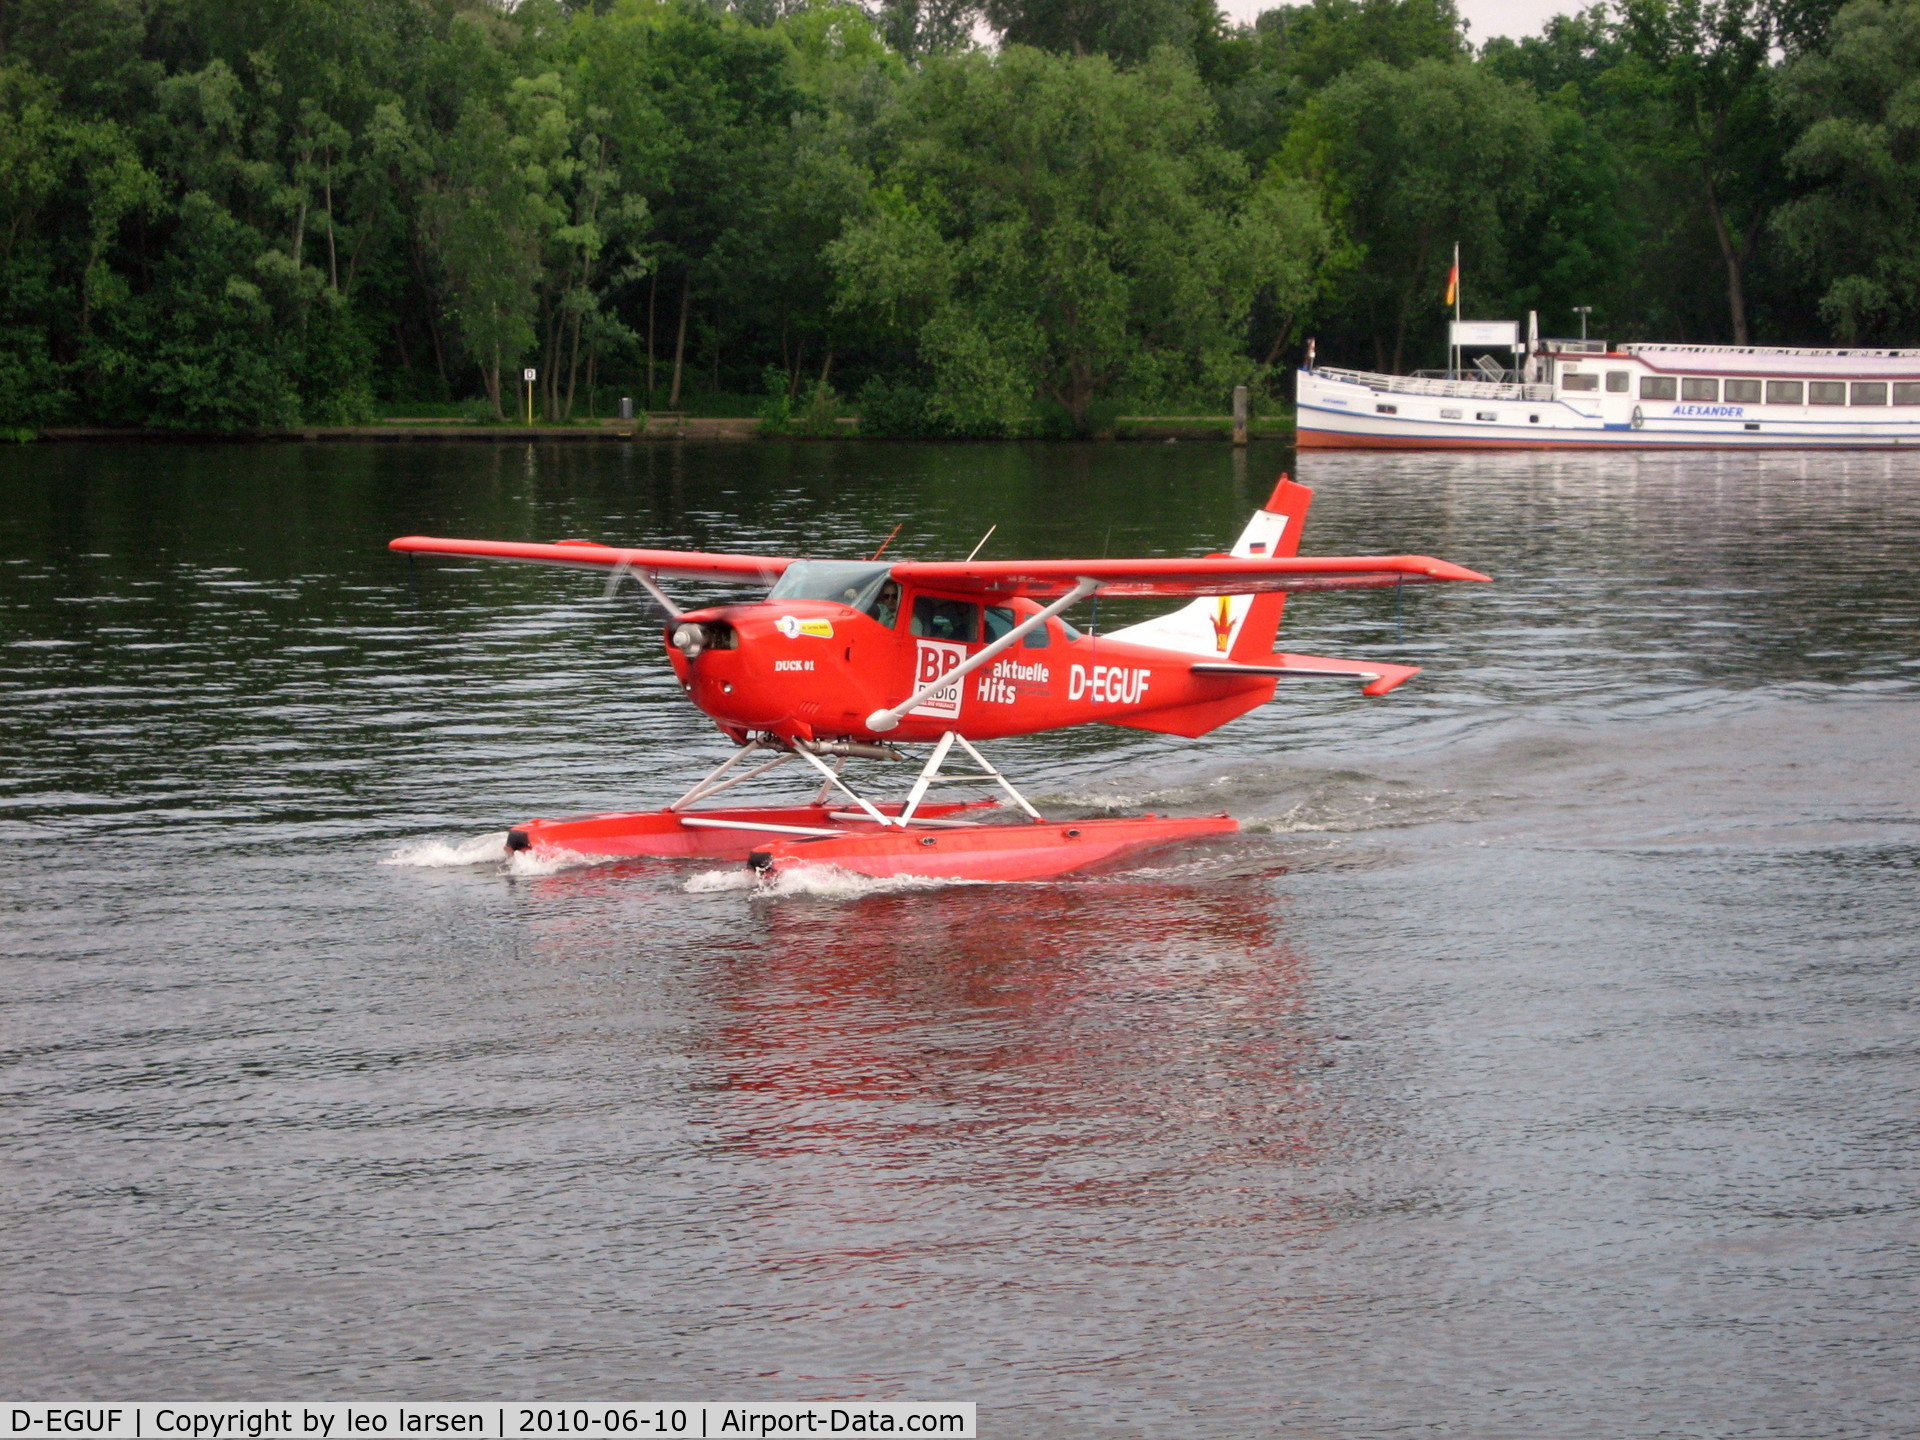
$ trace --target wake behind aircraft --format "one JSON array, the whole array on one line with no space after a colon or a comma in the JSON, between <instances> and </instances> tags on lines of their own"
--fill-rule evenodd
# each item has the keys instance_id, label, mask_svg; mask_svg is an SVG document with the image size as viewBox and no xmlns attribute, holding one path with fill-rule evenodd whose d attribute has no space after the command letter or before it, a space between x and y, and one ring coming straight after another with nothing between
<instances>
[{"instance_id":1,"label":"wake behind aircraft","mask_svg":"<svg viewBox=\"0 0 1920 1440\"><path fill-rule=\"evenodd\" d=\"M508 850L614 857L645 856L744 860L762 876L809 864L868 874L995 880L1051 878L1191 838L1236 831L1231 816L1107 818L1050 823L982 753L977 743L1097 722L1197 738L1271 700L1281 679L1344 677L1381 696L1417 674L1417 667L1277 652L1273 648L1288 593L1489 579L1455 564L1423 556L1301 557L1296 552L1313 491L1284 477L1229 552L1195 558L986 561L829 560L628 548L570 539L550 544L412 537L393 540L393 551L567 566L605 572L610 596L630 577L666 612L665 650L684 693L735 743L736 751L678 800L660 810L527 822L508 831ZM724 791L796 760L819 781L810 803L714 809L705 803ZM1105 634L1081 633L1063 618L1074 605L1101 597L1185 597L1182 609ZM921 744L932 749L899 800L854 786L850 761L904 761ZM674 578L767 588L764 598L685 611L661 587ZM931 800L935 784L985 780L1007 795L1011 815L994 800Z\"/></svg>"}]
</instances>

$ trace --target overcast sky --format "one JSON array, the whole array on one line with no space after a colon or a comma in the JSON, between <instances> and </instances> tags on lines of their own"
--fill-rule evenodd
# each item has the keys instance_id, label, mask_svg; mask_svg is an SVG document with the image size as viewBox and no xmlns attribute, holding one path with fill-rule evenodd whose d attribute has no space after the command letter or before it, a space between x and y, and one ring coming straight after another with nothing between
<instances>
[{"instance_id":1,"label":"overcast sky","mask_svg":"<svg viewBox=\"0 0 1920 1440\"><path fill-rule=\"evenodd\" d=\"M1547 19L1556 14L1572 12L1582 7L1573 0L1458 0L1458 11L1470 22L1469 37L1477 44L1496 36L1520 37L1537 34ZM1283 0L1219 0L1224 11L1236 20L1249 21L1262 10L1273 8Z\"/></svg>"}]
</instances>

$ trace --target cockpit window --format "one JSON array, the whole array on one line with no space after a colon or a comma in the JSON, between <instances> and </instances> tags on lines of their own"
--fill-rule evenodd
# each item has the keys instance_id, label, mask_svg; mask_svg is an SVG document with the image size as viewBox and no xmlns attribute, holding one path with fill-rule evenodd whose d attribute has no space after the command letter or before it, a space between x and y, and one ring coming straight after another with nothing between
<instances>
[{"instance_id":1,"label":"cockpit window","mask_svg":"<svg viewBox=\"0 0 1920 1440\"><path fill-rule=\"evenodd\" d=\"M883 586L889 583L890 565L865 562L835 561L796 561L788 566L769 592L768 600L816 600L838 603L866 611Z\"/></svg>"},{"instance_id":2,"label":"cockpit window","mask_svg":"<svg viewBox=\"0 0 1920 1440\"><path fill-rule=\"evenodd\" d=\"M912 635L970 644L978 641L979 606L970 602L920 595L914 598L910 631Z\"/></svg>"}]
</instances>

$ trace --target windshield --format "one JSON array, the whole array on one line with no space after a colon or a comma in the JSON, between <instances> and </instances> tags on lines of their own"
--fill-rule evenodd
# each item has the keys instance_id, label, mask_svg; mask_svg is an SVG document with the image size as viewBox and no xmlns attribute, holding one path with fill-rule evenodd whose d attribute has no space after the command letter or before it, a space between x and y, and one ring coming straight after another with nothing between
<instances>
[{"instance_id":1,"label":"windshield","mask_svg":"<svg viewBox=\"0 0 1920 1440\"><path fill-rule=\"evenodd\" d=\"M844 561L798 561L789 565L769 592L768 600L797 599L829 601L865 610L889 575L890 565L883 563Z\"/></svg>"}]
</instances>

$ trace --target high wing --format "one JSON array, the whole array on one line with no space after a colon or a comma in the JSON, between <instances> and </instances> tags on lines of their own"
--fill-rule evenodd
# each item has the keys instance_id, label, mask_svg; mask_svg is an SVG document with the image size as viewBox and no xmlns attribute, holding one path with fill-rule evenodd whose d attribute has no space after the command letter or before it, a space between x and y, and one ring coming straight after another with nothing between
<instances>
[{"instance_id":1,"label":"high wing","mask_svg":"<svg viewBox=\"0 0 1920 1440\"><path fill-rule=\"evenodd\" d=\"M1210 555L1202 558L1165 558L967 562L898 562L890 569L894 579L917 586L994 598L1022 596L1044 601L1066 595L1082 578L1098 581L1097 595L1190 597L1229 594L1334 590L1452 581L1487 581L1487 576L1443 560L1420 556L1242 558ZM407 536L389 542L391 551L492 559L600 570L622 567L654 575L769 585L794 563L794 558L618 547L573 540L547 544Z\"/></svg>"},{"instance_id":2,"label":"high wing","mask_svg":"<svg viewBox=\"0 0 1920 1440\"><path fill-rule=\"evenodd\" d=\"M616 547L575 540L546 544L410 536L391 540L389 548L396 552L494 559L601 570L623 567L653 575L770 585L793 562L792 558Z\"/></svg>"},{"instance_id":3,"label":"high wing","mask_svg":"<svg viewBox=\"0 0 1920 1440\"><path fill-rule=\"evenodd\" d=\"M1208 596L1226 594L1336 590L1453 581L1488 581L1490 577L1437 558L1404 556L1251 558L1231 557L895 563L891 572L896 579L919 586L997 598L1021 596L1043 601L1068 594L1082 578L1098 582L1097 596Z\"/></svg>"}]
</instances>

